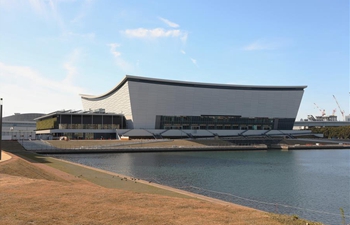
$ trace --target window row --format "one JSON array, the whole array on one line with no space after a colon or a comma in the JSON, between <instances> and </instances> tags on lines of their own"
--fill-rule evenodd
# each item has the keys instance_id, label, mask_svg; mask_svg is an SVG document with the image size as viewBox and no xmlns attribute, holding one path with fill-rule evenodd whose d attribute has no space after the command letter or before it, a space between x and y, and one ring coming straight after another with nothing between
<instances>
[{"instance_id":1,"label":"window row","mask_svg":"<svg viewBox=\"0 0 350 225\"><path fill-rule=\"evenodd\" d=\"M58 130L59 129L119 129L120 127L120 125L118 124L59 124Z\"/></svg>"},{"instance_id":2,"label":"window row","mask_svg":"<svg viewBox=\"0 0 350 225\"><path fill-rule=\"evenodd\" d=\"M224 123L228 122L233 123L252 123L250 124L259 123L267 123L265 124L273 123L273 119L267 118L253 118L235 117L215 116L162 116L161 115L160 120L166 122L183 122L202 123L200 122L209 123Z\"/></svg>"},{"instance_id":3,"label":"window row","mask_svg":"<svg viewBox=\"0 0 350 225\"><path fill-rule=\"evenodd\" d=\"M272 129L272 125L224 125L220 124L212 125L202 125L190 124L192 125L186 124L166 124L166 123L160 126L161 129L190 129L195 130L199 129L206 130L270 130Z\"/></svg>"}]
</instances>

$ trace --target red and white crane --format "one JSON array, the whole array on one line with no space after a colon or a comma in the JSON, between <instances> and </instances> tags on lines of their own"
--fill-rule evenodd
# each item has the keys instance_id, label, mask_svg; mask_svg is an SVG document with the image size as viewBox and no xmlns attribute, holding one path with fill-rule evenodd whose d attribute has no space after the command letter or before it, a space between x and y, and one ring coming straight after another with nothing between
<instances>
[{"instance_id":1,"label":"red and white crane","mask_svg":"<svg viewBox=\"0 0 350 225\"><path fill-rule=\"evenodd\" d=\"M334 115L335 117L336 109L333 109L332 113L333 117Z\"/></svg>"},{"instance_id":2,"label":"red and white crane","mask_svg":"<svg viewBox=\"0 0 350 225\"><path fill-rule=\"evenodd\" d=\"M321 113L321 116L325 116L326 114L325 110L324 109L320 109L316 103L313 104L318 108Z\"/></svg>"},{"instance_id":3,"label":"red and white crane","mask_svg":"<svg viewBox=\"0 0 350 225\"><path fill-rule=\"evenodd\" d=\"M343 121L345 121L345 111L341 109L341 108L335 96L333 94L333 98L334 98L339 109L342 115Z\"/></svg>"}]
</instances>

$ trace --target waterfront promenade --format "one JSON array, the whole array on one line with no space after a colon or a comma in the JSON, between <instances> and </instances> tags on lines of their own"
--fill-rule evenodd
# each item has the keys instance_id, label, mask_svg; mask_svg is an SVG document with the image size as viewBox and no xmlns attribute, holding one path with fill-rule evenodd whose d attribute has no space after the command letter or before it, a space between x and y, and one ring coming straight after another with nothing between
<instances>
[{"instance_id":1,"label":"waterfront promenade","mask_svg":"<svg viewBox=\"0 0 350 225\"><path fill-rule=\"evenodd\" d=\"M305 221L289 216L274 215L245 207L181 191L163 186L152 184L121 175L112 173L38 155L25 151L17 143L4 143L3 147L13 158L0 163L1 194L0 217L4 223L9 224L29 223L42 224L54 223L59 224L152 224L306 224Z\"/></svg>"},{"instance_id":2,"label":"waterfront promenade","mask_svg":"<svg viewBox=\"0 0 350 225\"><path fill-rule=\"evenodd\" d=\"M350 146L350 142L345 141L322 139L302 139L250 138L245 138L243 139L186 139L164 139L158 140L142 139L126 141L114 140L80 140L60 141L56 140L44 141L22 141L21 143L27 150L42 154L54 154L87 153L122 153L145 152L177 152L200 151L212 151L213 149L221 151L248 151L271 150L281 150L318 149L348 149Z\"/></svg>"}]
</instances>

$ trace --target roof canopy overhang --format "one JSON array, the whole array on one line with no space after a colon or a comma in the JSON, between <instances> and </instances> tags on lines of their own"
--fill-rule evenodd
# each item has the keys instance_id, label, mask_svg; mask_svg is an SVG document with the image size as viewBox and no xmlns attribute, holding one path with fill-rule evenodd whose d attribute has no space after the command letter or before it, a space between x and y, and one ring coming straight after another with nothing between
<instances>
[{"instance_id":1,"label":"roof canopy overhang","mask_svg":"<svg viewBox=\"0 0 350 225\"><path fill-rule=\"evenodd\" d=\"M116 85L113 89L101 95L95 95L97 96L92 95L80 94L83 99L88 99L92 100L94 99L98 99L109 96L117 91L129 81L155 84L164 85L181 86L185 87L202 88L223 89L240 90L249 90L253 91L255 90L278 91L300 91L304 90L307 86L270 86L248 85L222 84L208 83L181 81L152 78L140 77L138 76L126 75L120 83Z\"/></svg>"}]
</instances>

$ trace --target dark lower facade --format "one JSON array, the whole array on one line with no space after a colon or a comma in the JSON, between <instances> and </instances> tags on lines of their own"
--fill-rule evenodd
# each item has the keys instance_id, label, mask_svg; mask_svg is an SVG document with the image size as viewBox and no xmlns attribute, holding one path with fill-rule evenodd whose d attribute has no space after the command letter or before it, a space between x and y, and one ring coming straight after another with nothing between
<instances>
[{"instance_id":1,"label":"dark lower facade","mask_svg":"<svg viewBox=\"0 0 350 225\"><path fill-rule=\"evenodd\" d=\"M250 118L238 116L218 115L212 115L190 116L168 116L160 115L156 116L156 120L155 129L180 129L203 130L292 130L294 123L294 118Z\"/></svg>"},{"instance_id":2,"label":"dark lower facade","mask_svg":"<svg viewBox=\"0 0 350 225\"><path fill-rule=\"evenodd\" d=\"M112 129L113 130L103 130L87 129L89 130L81 129L53 129L51 130L47 130L37 131L36 133L37 139L57 139L57 140L63 137L67 137L70 140L104 140L115 139L117 138L116 134L116 130Z\"/></svg>"}]
</instances>

